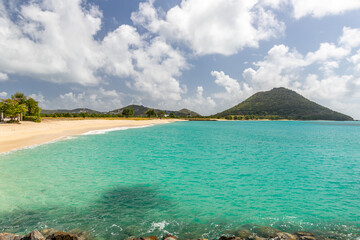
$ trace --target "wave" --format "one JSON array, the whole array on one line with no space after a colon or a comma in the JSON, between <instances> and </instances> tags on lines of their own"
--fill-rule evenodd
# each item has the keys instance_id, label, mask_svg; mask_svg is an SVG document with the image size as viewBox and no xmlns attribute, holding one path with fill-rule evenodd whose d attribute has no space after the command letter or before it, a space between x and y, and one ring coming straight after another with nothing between
<instances>
[{"instance_id":1,"label":"wave","mask_svg":"<svg viewBox=\"0 0 360 240\"><path fill-rule=\"evenodd\" d=\"M107 129L99 130L94 130L81 134L82 135L96 135L105 134L109 132L125 130L132 129L141 128L150 127L154 125L147 125L145 126L128 127L119 127Z\"/></svg>"}]
</instances>

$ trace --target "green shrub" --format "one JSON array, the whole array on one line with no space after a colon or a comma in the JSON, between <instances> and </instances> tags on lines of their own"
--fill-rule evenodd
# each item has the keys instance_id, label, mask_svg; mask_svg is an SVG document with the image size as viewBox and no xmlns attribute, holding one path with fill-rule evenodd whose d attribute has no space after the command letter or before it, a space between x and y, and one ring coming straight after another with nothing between
<instances>
[{"instance_id":1,"label":"green shrub","mask_svg":"<svg viewBox=\"0 0 360 240\"><path fill-rule=\"evenodd\" d=\"M41 118L38 116L24 116L23 119L25 121L30 121L40 123L41 122Z\"/></svg>"}]
</instances>

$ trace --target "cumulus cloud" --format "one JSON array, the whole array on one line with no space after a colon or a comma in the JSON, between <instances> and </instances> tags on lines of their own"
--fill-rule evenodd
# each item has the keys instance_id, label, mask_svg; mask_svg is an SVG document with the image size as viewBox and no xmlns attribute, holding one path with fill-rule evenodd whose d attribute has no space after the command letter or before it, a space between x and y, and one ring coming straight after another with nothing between
<instances>
[{"instance_id":1,"label":"cumulus cloud","mask_svg":"<svg viewBox=\"0 0 360 240\"><path fill-rule=\"evenodd\" d=\"M173 7L166 12L156 9L154 5L154 0L149 0L140 4L138 11L133 13L131 18L136 25L139 25L151 32L159 35L168 41L176 42L187 45L196 55L217 54L228 55L235 54L247 47L258 47L260 42L282 35L285 29L285 25L274 12L282 7L282 9L293 9L292 16L297 19L307 16L319 18L329 15L336 15L341 14L347 11L360 9L360 0L319 0L315 1L311 0L256 0L252 1L228 0L210 0L206 1L198 0L182 0L180 4Z\"/></svg>"},{"instance_id":2,"label":"cumulus cloud","mask_svg":"<svg viewBox=\"0 0 360 240\"><path fill-rule=\"evenodd\" d=\"M328 43L322 43L321 42L320 47L317 51L308 53L306 57L309 65L310 64L316 62L320 62L327 61L333 59L341 59L348 55L350 52L349 50L342 47L338 47L334 44Z\"/></svg>"},{"instance_id":3,"label":"cumulus cloud","mask_svg":"<svg viewBox=\"0 0 360 240\"><path fill-rule=\"evenodd\" d=\"M310 16L318 18L323 17L327 15L334 15L341 14L347 11L360 9L360 0L316 0L290 0L293 7L294 13L293 13L295 18L298 19L306 16Z\"/></svg>"},{"instance_id":4,"label":"cumulus cloud","mask_svg":"<svg viewBox=\"0 0 360 240\"><path fill-rule=\"evenodd\" d=\"M222 101L221 105L223 106L221 107L228 107L232 105L238 104L239 102L245 98L250 96L254 92L253 88L248 85L248 84L243 82L241 83L237 80L232 78L228 75L227 75L222 71L213 71L212 70L211 75L216 78L215 81L216 84L226 89L224 90L226 91L213 94L213 97Z\"/></svg>"},{"instance_id":5,"label":"cumulus cloud","mask_svg":"<svg viewBox=\"0 0 360 240\"><path fill-rule=\"evenodd\" d=\"M154 1L150 0L140 4L139 11L132 14L132 19L134 23L142 26L151 32L158 34L165 39L186 44L189 47L198 55L215 54L231 55L246 47L258 47L260 41L269 39L283 33L285 27L283 23L277 20L275 16L271 10L265 9L259 1L211 0L207 1L197 0L183 0L180 5L177 5L166 12L165 16L161 16L153 4Z\"/></svg>"},{"instance_id":6,"label":"cumulus cloud","mask_svg":"<svg viewBox=\"0 0 360 240\"><path fill-rule=\"evenodd\" d=\"M196 94L195 97L191 97L183 99L183 100L176 105L179 108L187 108L193 110L202 114L212 114L214 110L217 105L213 98L209 97L211 96L205 97L204 94L204 90L203 86L198 86L196 90Z\"/></svg>"},{"instance_id":7,"label":"cumulus cloud","mask_svg":"<svg viewBox=\"0 0 360 240\"><path fill-rule=\"evenodd\" d=\"M143 48L136 49L133 53L133 58L136 62L136 67L140 70L135 73L133 82L128 82L128 86L137 90L148 94L152 99L169 100L181 100L181 95L185 90L181 87L179 81L174 77L181 76L181 70L186 69L188 65L185 59L180 52L174 49L168 44L158 38L154 38L149 44L144 44Z\"/></svg>"},{"instance_id":8,"label":"cumulus cloud","mask_svg":"<svg viewBox=\"0 0 360 240\"><path fill-rule=\"evenodd\" d=\"M8 75L4 73L0 72L0 82L3 81L9 80L8 79Z\"/></svg>"},{"instance_id":9,"label":"cumulus cloud","mask_svg":"<svg viewBox=\"0 0 360 240\"><path fill-rule=\"evenodd\" d=\"M274 87L285 87L289 86L290 82L294 80L300 80L299 77L300 77L299 72L301 68L307 66L308 64L302 55L295 49L290 50L288 46L282 45L276 45L271 49L269 50L267 55L263 61L254 62L255 68L249 68L244 70L243 75L244 79L250 83L256 89L266 89Z\"/></svg>"},{"instance_id":10,"label":"cumulus cloud","mask_svg":"<svg viewBox=\"0 0 360 240\"><path fill-rule=\"evenodd\" d=\"M102 14L96 6L87 4L80 0L66 0L59 2L55 0L46 0L34 1L18 6L19 11L13 12L11 8L6 9L2 0L0 0L0 51L2 55L0 62L0 71L6 72L0 76L0 80L6 80L6 73L22 75L56 83L74 83L86 86L105 84L104 76L111 75L123 82L126 77L128 86L153 98L179 100L183 91L177 78L187 66L186 60L180 52L159 38L149 38L138 33L136 28L128 25L121 25L115 30L109 33L101 40L96 40L96 35L101 28L102 20ZM9 14L15 15L22 21L13 21Z\"/></svg>"},{"instance_id":11,"label":"cumulus cloud","mask_svg":"<svg viewBox=\"0 0 360 240\"><path fill-rule=\"evenodd\" d=\"M339 43L344 46L350 48L352 48L360 46L360 30L348 27L344 27L342 36L339 39Z\"/></svg>"},{"instance_id":12,"label":"cumulus cloud","mask_svg":"<svg viewBox=\"0 0 360 240\"><path fill-rule=\"evenodd\" d=\"M41 106L45 106L49 103L48 102L43 95L44 94L39 93L37 94L31 94L28 96L32 98L37 101L38 101L39 105Z\"/></svg>"},{"instance_id":13,"label":"cumulus cloud","mask_svg":"<svg viewBox=\"0 0 360 240\"><path fill-rule=\"evenodd\" d=\"M46 109L59 109L88 108L101 111L107 111L112 110L118 108L122 106L122 101L125 95L114 90L107 90L103 88L97 89L91 89L84 91L71 91L50 99L47 99L42 93L28 95L38 101L41 108Z\"/></svg>"},{"instance_id":14,"label":"cumulus cloud","mask_svg":"<svg viewBox=\"0 0 360 240\"><path fill-rule=\"evenodd\" d=\"M0 92L0 98L6 98L7 94L8 96L7 92Z\"/></svg>"},{"instance_id":15,"label":"cumulus cloud","mask_svg":"<svg viewBox=\"0 0 360 240\"><path fill-rule=\"evenodd\" d=\"M89 84L96 84L99 80L96 76L96 68L100 63L99 51L97 51L97 44L93 37L101 27L101 16L98 10L93 7L86 9L82 8L79 0L67 0L59 2L54 0L44 0L20 6L19 15L20 21L12 21L9 14L2 1L0 1L0 51L2 54L0 61L0 70L10 73L32 76L45 80L55 82L76 82L84 85Z\"/></svg>"}]
</instances>

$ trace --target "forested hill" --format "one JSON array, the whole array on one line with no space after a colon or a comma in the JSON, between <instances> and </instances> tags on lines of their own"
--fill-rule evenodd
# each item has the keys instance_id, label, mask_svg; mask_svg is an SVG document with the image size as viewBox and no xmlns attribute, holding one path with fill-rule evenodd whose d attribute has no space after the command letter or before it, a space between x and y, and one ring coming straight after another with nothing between
<instances>
[{"instance_id":1,"label":"forested hill","mask_svg":"<svg viewBox=\"0 0 360 240\"><path fill-rule=\"evenodd\" d=\"M271 117L275 116L286 119L303 120L326 120L349 121L354 120L351 117L334 111L320 105L307 99L294 91L284 88L275 88L271 90L263 92L258 92L241 103L229 109L217 114L218 117L245 115L253 115L261 117L271 116Z\"/></svg>"},{"instance_id":2,"label":"forested hill","mask_svg":"<svg viewBox=\"0 0 360 240\"><path fill-rule=\"evenodd\" d=\"M130 105L119 109L114 110L109 112L109 114L121 114L124 109L129 108L134 110L134 116L141 117L145 117L146 115L146 111L152 109L141 105ZM187 109L182 109L178 111L154 109L156 112L161 111L162 111L166 114L174 113L176 117L197 117L201 116L201 115L195 112L191 111Z\"/></svg>"}]
</instances>

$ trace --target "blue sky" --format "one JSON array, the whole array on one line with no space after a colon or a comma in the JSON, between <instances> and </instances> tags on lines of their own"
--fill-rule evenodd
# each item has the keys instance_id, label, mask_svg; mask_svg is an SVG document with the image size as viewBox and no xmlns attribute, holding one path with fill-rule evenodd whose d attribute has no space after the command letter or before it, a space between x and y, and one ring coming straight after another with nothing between
<instances>
[{"instance_id":1,"label":"blue sky","mask_svg":"<svg viewBox=\"0 0 360 240\"><path fill-rule=\"evenodd\" d=\"M233 106L255 93L277 87L287 87L325 106L360 119L360 4L360 0L305 0L301 1L291 0L142 0L60 0L0 0L0 97L8 97L18 90L35 98L46 109L87 107L105 112L131 104L141 104L152 107L176 110L185 107L203 114L212 114Z\"/></svg>"}]
</instances>

